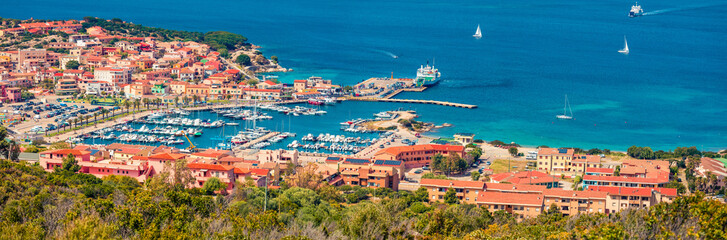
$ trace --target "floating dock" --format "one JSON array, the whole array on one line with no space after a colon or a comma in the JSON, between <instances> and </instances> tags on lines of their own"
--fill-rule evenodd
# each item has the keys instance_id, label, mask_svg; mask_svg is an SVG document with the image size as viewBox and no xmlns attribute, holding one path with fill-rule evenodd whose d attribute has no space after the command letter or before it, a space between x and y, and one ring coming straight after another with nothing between
<instances>
[{"instance_id":1,"label":"floating dock","mask_svg":"<svg viewBox=\"0 0 727 240\"><path fill-rule=\"evenodd\" d=\"M255 144L269 139L281 133L279 132L271 132L259 138L255 139L251 141L241 145L242 150L243 149L246 149Z\"/></svg>"}]
</instances>

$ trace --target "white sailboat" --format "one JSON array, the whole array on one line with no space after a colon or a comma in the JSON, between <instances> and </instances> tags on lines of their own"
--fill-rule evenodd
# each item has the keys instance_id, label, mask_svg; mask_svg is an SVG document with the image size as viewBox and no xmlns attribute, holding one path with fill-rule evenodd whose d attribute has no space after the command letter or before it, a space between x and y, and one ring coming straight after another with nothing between
<instances>
[{"instance_id":1,"label":"white sailboat","mask_svg":"<svg viewBox=\"0 0 727 240\"><path fill-rule=\"evenodd\" d=\"M481 28L480 30L480 25L478 24L476 31L476 33L472 36L475 37L476 39L480 39L482 37Z\"/></svg>"},{"instance_id":2,"label":"white sailboat","mask_svg":"<svg viewBox=\"0 0 727 240\"><path fill-rule=\"evenodd\" d=\"M627 42L625 35L624 37L625 47L622 49L617 52L627 55L628 53L629 55L629 50Z\"/></svg>"},{"instance_id":3,"label":"white sailboat","mask_svg":"<svg viewBox=\"0 0 727 240\"><path fill-rule=\"evenodd\" d=\"M557 118L560 119L569 120L573 119L572 109L570 107L568 100L567 95L565 95L565 100L564 111L563 115L557 115ZM568 112L570 112L570 115L567 115Z\"/></svg>"}]
</instances>

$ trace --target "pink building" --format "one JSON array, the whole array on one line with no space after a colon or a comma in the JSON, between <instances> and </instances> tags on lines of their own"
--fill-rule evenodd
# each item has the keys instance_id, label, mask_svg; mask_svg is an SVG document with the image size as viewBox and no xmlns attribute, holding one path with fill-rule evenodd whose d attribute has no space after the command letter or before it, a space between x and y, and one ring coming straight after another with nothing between
<instances>
[{"instance_id":1,"label":"pink building","mask_svg":"<svg viewBox=\"0 0 727 240\"><path fill-rule=\"evenodd\" d=\"M193 187L202 187L206 181L213 177L216 177L226 184L228 191L234 187L235 179L234 167L230 166L212 164L198 163L189 163L188 166L192 173L195 178L195 182L193 183Z\"/></svg>"},{"instance_id":2,"label":"pink building","mask_svg":"<svg viewBox=\"0 0 727 240\"><path fill-rule=\"evenodd\" d=\"M82 161L90 162L91 156L91 152L87 151L78 150L70 149L60 149L58 150L50 150L39 153L39 162L42 167L47 171L52 171L56 167L62 166L64 158L71 154L74 156L77 162L84 162Z\"/></svg>"},{"instance_id":3,"label":"pink building","mask_svg":"<svg viewBox=\"0 0 727 240\"><path fill-rule=\"evenodd\" d=\"M123 161L113 160L104 160L97 162L79 162L79 165L82 167L81 172L91 174L99 178L110 175L117 175L126 176L134 178L139 182L143 182L150 176L151 172L146 161L134 160Z\"/></svg>"},{"instance_id":4,"label":"pink building","mask_svg":"<svg viewBox=\"0 0 727 240\"><path fill-rule=\"evenodd\" d=\"M16 87L5 88L5 96L9 102L17 102L22 101L21 89Z\"/></svg>"}]
</instances>

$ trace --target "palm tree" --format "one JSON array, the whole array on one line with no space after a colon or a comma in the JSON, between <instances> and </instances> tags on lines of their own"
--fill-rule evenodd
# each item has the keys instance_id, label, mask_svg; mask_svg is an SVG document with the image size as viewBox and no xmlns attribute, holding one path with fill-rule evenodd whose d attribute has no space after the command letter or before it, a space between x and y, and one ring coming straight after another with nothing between
<instances>
[{"instance_id":1,"label":"palm tree","mask_svg":"<svg viewBox=\"0 0 727 240\"><path fill-rule=\"evenodd\" d=\"M182 100L183 100L183 104L186 105L188 105L189 99L186 95L185 95Z\"/></svg>"},{"instance_id":2,"label":"palm tree","mask_svg":"<svg viewBox=\"0 0 727 240\"><path fill-rule=\"evenodd\" d=\"M161 108L163 103L162 99L158 98L159 99L155 99L155 101L157 105L157 109ZM168 104L163 104L166 105Z\"/></svg>"},{"instance_id":3,"label":"palm tree","mask_svg":"<svg viewBox=\"0 0 727 240\"><path fill-rule=\"evenodd\" d=\"M133 103L135 109L138 111L141 104L141 101L138 99L136 99Z\"/></svg>"},{"instance_id":4,"label":"palm tree","mask_svg":"<svg viewBox=\"0 0 727 240\"><path fill-rule=\"evenodd\" d=\"M149 109L149 103L150 103L149 99L145 98L144 97L143 102L147 109Z\"/></svg>"},{"instance_id":5,"label":"palm tree","mask_svg":"<svg viewBox=\"0 0 727 240\"><path fill-rule=\"evenodd\" d=\"M126 109L128 114L131 104L129 100L125 100L123 103L123 104Z\"/></svg>"},{"instance_id":6,"label":"palm tree","mask_svg":"<svg viewBox=\"0 0 727 240\"><path fill-rule=\"evenodd\" d=\"M100 113L98 112L96 112L93 114L94 120L95 125L97 125L97 117L98 117Z\"/></svg>"},{"instance_id":7,"label":"palm tree","mask_svg":"<svg viewBox=\"0 0 727 240\"><path fill-rule=\"evenodd\" d=\"M199 101L200 97L196 95L194 95L192 96L193 100L193 105L197 105L195 104Z\"/></svg>"},{"instance_id":8,"label":"palm tree","mask_svg":"<svg viewBox=\"0 0 727 240\"><path fill-rule=\"evenodd\" d=\"M174 99L174 103L177 108L179 104L179 98L177 95Z\"/></svg>"}]
</instances>

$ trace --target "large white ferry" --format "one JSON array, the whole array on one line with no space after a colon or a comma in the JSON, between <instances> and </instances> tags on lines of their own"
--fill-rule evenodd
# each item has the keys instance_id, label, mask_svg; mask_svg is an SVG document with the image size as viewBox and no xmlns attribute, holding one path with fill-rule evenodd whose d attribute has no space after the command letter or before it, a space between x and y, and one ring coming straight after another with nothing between
<instances>
[{"instance_id":1,"label":"large white ferry","mask_svg":"<svg viewBox=\"0 0 727 240\"><path fill-rule=\"evenodd\" d=\"M635 5L633 5L629 13L629 17L635 17L642 16L644 12L640 5L637 4L639 3L635 3Z\"/></svg>"},{"instance_id":2,"label":"large white ferry","mask_svg":"<svg viewBox=\"0 0 727 240\"><path fill-rule=\"evenodd\" d=\"M439 70L433 67L435 66L430 66L427 64L426 66L422 65L417 71L417 75L415 79L414 80L415 85L418 87L423 87L435 85L439 80L439 77L442 75L437 71Z\"/></svg>"}]
</instances>

